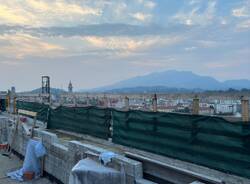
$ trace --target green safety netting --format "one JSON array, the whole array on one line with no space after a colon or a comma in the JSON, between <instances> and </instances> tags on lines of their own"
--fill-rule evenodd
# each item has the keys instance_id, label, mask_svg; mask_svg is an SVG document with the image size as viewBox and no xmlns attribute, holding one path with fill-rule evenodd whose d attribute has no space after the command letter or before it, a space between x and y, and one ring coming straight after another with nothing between
<instances>
[{"instance_id":1,"label":"green safety netting","mask_svg":"<svg viewBox=\"0 0 250 184\"><path fill-rule=\"evenodd\" d=\"M37 115L37 119L41 121L47 122L48 121L48 117L49 109L50 109L49 105L33 102L17 101L16 107L17 109L21 109L35 112L39 113Z\"/></svg>"},{"instance_id":2,"label":"green safety netting","mask_svg":"<svg viewBox=\"0 0 250 184\"><path fill-rule=\"evenodd\" d=\"M119 144L136 148L158 154L186 161L216 169L228 173L234 174L245 177L250 178L250 122L247 123L237 122L232 123L222 118L217 117L194 115L188 115L172 113L133 111L120 111L112 109L105 109L94 107L65 107L61 106L55 109L50 108L47 105L35 103L18 101L17 108L29 110L38 112L39 117L47 119L48 108L50 113L48 123L48 128L53 129L58 129L91 135L99 138L108 139L110 136L110 124L113 120L113 142Z\"/></svg>"},{"instance_id":3,"label":"green safety netting","mask_svg":"<svg viewBox=\"0 0 250 184\"><path fill-rule=\"evenodd\" d=\"M111 114L109 109L105 109L94 107L65 107L61 106L53 110L52 108L51 111L50 120L48 124L48 128L53 129L60 129L73 132L86 134L94 136L105 139L109 139L108 138L110 134L109 127L110 129L110 122Z\"/></svg>"},{"instance_id":4,"label":"green safety netting","mask_svg":"<svg viewBox=\"0 0 250 184\"><path fill-rule=\"evenodd\" d=\"M0 111L6 111L6 100L4 99L0 99Z\"/></svg>"},{"instance_id":5,"label":"green safety netting","mask_svg":"<svg viewBox=\"0 0 250 184\"><path fill-rule=\"evenodd\" d=\"M196 115L187 115L171 113L160 113L136 111L131 111L125 112L114 110L112 111L113 125L113 142L123 145L129 146L140 149L170 157L202 165L229 173L235 174L245 177L250 178L250 123L245 123L239 122L235 123L229 122L222 118Z\"/></svg>"}]
</instances>

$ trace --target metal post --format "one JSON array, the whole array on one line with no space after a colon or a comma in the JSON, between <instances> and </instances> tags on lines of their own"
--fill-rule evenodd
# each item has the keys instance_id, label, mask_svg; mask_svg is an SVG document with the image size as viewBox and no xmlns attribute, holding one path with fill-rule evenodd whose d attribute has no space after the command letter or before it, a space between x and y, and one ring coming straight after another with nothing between
<instances>
[{"instance_id":1,"label":"metal post","mask_svg":"<svg viewBox=\"0 0 250 184\"><path fill-rule=\"evenodd\" d=\"M90 100L88 94L86 100L86 105L89 106L90 106Z\"/></svg>"},{"instance_id":2,"label":"metal post","mask_svg":"<svg viewBox=\"0 0 250 184\"><path fill-rule=\"evenodd\" d=\"M248 122L249 120L249 100L245 97L244 96L241 100L242 115L242 121L244 122Z\"/></svg>"},{"instance_id":3,"label":"metal post","mask_svg":"<svg viewBox=\"0 0 250 184\"><path fill-rule=\"evenodd\" d=\"M10 112L10 93L9 91L6 97L6 110L9 114Z\"/></svg>"},{"instance_id":4,"label":"metal post","mask_svg":"<svg viewBox=\"0 0 250 184\"><path fill-rule=\"evenodd\" d=\"M125 102L125 110L128 111L129 109L129 99L126 95L124 100Z\"/></svg>"},{"instance_id":5,"label":"metal post","mask_svg":"<svg viewBox=\"0 0 250 184\"><path fill-rule=\"evenodd\" d=\"M17 102L16 101L17 97L15 95L13 103L13 111L15 115L17 113L16 104Z\"/></svg>"},{"instance_id":6,"label":"metal post","mask_svg":"<svg viewBox=\"0 0 250 184\"><path fill-rule=\"evenodd\" d=\"M76 95L73 95L73 102L75 107L77 107L77 100Z\"/></svg>"},{"instance_id":7,"label":"metal post","mask_svg":"<svg viewBox=\"0 0 250 184\"><path fill-rule=\"evenodd\" d=\"M157 112L157 96L155 93L152 100L154 100L152 102L153 108L153 112Z\"/></svg>"},{"instance_id":8,"label":"metal post","mask_svg":"<svg viewBox=\"0 0 250 184\"><path fill-rule=\"evenodd\" d=\"M106 95L104 94L103 101L103 105L106 109L108 106L108 99Z\"/></svg>"},{"instance_id":9,"label":"metal post","mask_svg":"<svg viewBox=\"0 0 250 184\"><path fill-rule=\"evenodd\" d=\"M48 76L42 76L42 91L43 99L48 103L50 103L51 99L50 92L50 77Z\"/></svg>"},{"instance_id":10,"label":"metal post","mask_svg":"<svg viewBox=\"0 0 250 184\"><path fill-rule=\"evenodd\" d=\"M197 95L196 95L194 99L193 98L192 110L192 114L197 115L199 114L199 99Z\"/></svg>"}]
</instances>

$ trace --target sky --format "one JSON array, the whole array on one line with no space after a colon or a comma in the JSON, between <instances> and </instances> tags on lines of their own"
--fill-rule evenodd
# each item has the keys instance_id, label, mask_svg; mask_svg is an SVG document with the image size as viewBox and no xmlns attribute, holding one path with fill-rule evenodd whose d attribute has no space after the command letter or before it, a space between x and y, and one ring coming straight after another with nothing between
<instances>
[{"instance_id":1,"label":"sky","mask_svg":"<svg viewBox=\"0 0 250 184\"><path fill-rule=\"evenodd\" d=\"M17 92L41 87L41 75L50 75L52 87L66 89L71 79L75 90L93 88L108 85L128 78L153 72L168 70L192 71L197 74L211 76L221 81L232 79L250 79L250 0L41 0L0 0L0 90L5 90L15 85Z\"/></svg>"}]
</instances>

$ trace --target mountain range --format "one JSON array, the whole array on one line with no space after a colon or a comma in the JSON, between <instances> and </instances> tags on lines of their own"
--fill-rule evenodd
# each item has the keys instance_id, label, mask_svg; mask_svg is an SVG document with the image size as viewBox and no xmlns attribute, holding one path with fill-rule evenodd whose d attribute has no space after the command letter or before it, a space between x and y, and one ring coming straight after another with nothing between
<instances>
[{"instance_id":1,"label":"mountain range","mask_svg":"<svg viewBox=\"0 0 250 184\"><path fill-rule=\"evenodd\" d=\"M157 90L161 89L168 90L188 90L186 91L194 90L198 91L209 90L227 90L231 88L236 89L244 89L242 88L250 89L250 80L245 79L233 80L228 80L221 82L212 77L206 76L201 76L189 71L185 71L167 70L169 71L151 73L147 75L134 77L129 79L118 82L111 85L93 89L87 91L98 92L121 92L125 90L128 91L136 91L139 89L145 90L146 89Z\"/></svg>"},{"instance_id":2,"label":"mountain range","mask_svg":"<svg viewBox=\"0 0 250 184\"><path fill-rule=\"evenodd\" d=\"M250 80L244 79L232 80L228 80L221 82L217 80L212 77L206 76L201 76L189 71L185 71L167 70L169 71L149 73L148 75L133 77L129 79L118 82L111 85L101 87L87 90L81 90L77 92L91 92L122 93L177 93L196 92L200 92L208 90L222 90L235 89L237 90L246 89L250 90ZM61 89L55 88L51 88L51 94L56 95L67 92ZM41 88L38 88L31 91L21 92L24 93L35 93L33 94L41 93Z\"/></svg>"},{"instance_id":3,"label":"mountain range","mask_svg":"<svg viewBox=\"0 0 250 184\"><path fill-rule=\"evenodd\" d=\"M51 95L52 94L57 95L63 93L67 92L66 91L61 89L55 88L50 88ZM29 91L20 92L23 93L26 94L24 93L38 94L42 93L42 88L36 88L36 89Z\"/></svg>"}]
</instances>

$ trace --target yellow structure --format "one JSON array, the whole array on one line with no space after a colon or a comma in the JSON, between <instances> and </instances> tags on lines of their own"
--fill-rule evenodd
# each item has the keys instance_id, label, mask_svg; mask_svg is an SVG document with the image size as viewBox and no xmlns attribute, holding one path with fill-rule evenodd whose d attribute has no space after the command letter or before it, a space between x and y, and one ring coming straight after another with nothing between
<instances>
[{"instance_id":1,"label":"yellow structure","mask_svg":"<svg viewBox=\"0 0 250 184\"><path fill-rule=\"evenodd\" d=\"M9 112L10 112L10 97L9 93L6 97L6 111Z\"/></svg>"},{"instance_id":2,"label":"yellow structure","mask_svg":"<svg viewBox=\"0 0 250 184\"><path fill-rule=\"evenodd\" d=\"M249 100L245 97L244 96L241 100L242 115L242 121L247 122L249 121Z\"/></svg>"},{"instance_id":3,"label":"yellow structure","mask_svg":"<svg viewBox=\"0 0 250 184\"><path fill-rule=\"evenodd\" d=\"M199 99L197 95L196 95L194 99L193 98L192 110L192 114L197 115L199 114Z\"/></svg>"},{"instance_id":4,"label":"yellow structure","mask_svg":"<svg viewBox=\"0 0 250 184\"><path fill-rule=\"evenodd\" d=\"M153 110L153 112L157 112L157 96L155 93L152 100Z\"/></svg>"}]
</instances>

